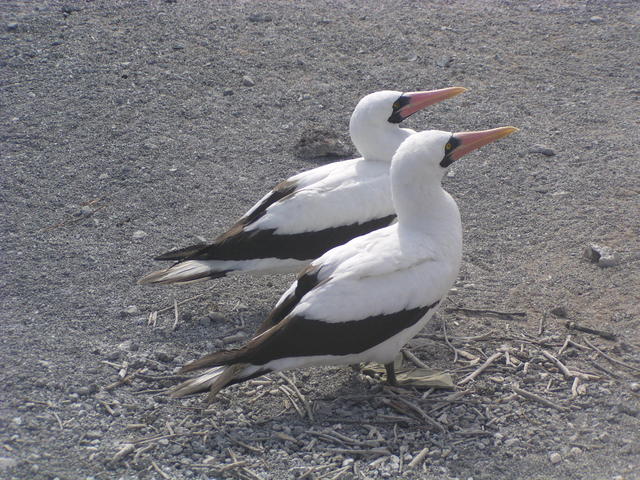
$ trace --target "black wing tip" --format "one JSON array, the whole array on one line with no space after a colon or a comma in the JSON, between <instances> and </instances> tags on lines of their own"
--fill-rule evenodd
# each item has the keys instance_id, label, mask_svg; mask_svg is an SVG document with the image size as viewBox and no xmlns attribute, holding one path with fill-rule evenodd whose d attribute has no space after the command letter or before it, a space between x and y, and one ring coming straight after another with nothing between
<instances>
[{"instance_id":1,"label":"black wing tip","mask_svg":"<svg viewBox=\"0 0 640 480\"><path fill-rule=\"evenodd\" d=\"M189 258L208 246L206 243L202 243L193 245L186 247L169 251L155 257L154 256L154 260L158 261L175 260L179 261L183 260L187 260L191 258Z\"/></svg>"}]
</instances>

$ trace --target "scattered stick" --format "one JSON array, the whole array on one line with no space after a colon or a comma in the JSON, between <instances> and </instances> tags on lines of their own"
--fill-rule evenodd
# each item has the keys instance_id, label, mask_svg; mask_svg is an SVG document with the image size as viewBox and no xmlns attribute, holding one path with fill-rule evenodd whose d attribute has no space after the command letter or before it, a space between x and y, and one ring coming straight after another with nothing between
<instances>
[{"instance_id":1,"label":"scattered stick","mask_svg":"<svg viewBox=\"0 0 640 480\"><path fill-rule=\"evenodd\" d=\"M413 354L413 353L406 349L402 349L402 353L406 358L414 363L417 367L422 368L428 369L429 367L423 362Z\"/></svg>"},{"instance_id":2,"label":"scattered stick","mask_svg":"<svg viewBox=\"0 0 640 480\"><path fill-rule=\"evenodd\" d=\"M124 445L113 457L111 462L116 463L120 461L135 450L135 445L131 443Z\"/></svg>"},{"instance_id":3,"label":"scattered stick","mask_svg":"<svg viewBox=\"0 0 640 480\"><path fill-rule=\"evenodd\" d=\"M421 419L426 423L431 425L439 430L443 433L447 432L446 431L445 427L441 424L428 415L418 406L402 397L398 397L394 400L382 399L383 403L388 405L403 413L406 413L406 409L398 408L397 403L401 403L414 412L418 414Z\"/></svg>"},{"instance_id":4,"label":"scattered stick","mask_svg":"<svg viewBox=\"0 0 640 480\"><path fill-rule=\"evenodd\" d=\"M357 455L361 455L365 456L370 455L379 456L383 455L387 456L392 454L387 448L356 449L336 448L327 448L323 450L329 452L342 454Z\"/></svg>"},{"instance_id":5,"label":"scattered stick","mask_svg":"<svg viewBox=\"0 0 640 480\"><path fill-rule=\"evenodd\" d=\"M56 412L54 411L51 412L57 421L58 424L61 430L64 430L64 426L60 418Z\"/></svg>"},{"instance_id":6,"label":"scattered stick","mask_svg":"<svg viewBox=\"0 0 640 480\"><path fill-rule=\"evenodd\" d=\"M532 400L548 407L556 409L560 411L564 411L568 410L567 407L562 406L558 405L551 401L535 394L521 389L513 384L512 389L516 394L527 399Z\"/></svg>"},{"instance_id":7,"label":"scattered stick","mask_svg":"<svg viewBox=\"0 0 640 480\"><path fill-rule=\"evenodd\" d=\"M174 296L174 322L172 328L174 331L177 329L179 319L178 306L178 305L177 301Z\"/></svg>"},{"instance_id":8,"label":"scattered stick","mask_svg":"<svg viewBox=\"0 0 640 480\"><path fill-rule=\"evenodd\" d=\"M463 385L474 379L490 366L494 362L505 354L502 352L497 352L492 355L477 369L466 377L459 381L457 385Z\"/></svg>"},{"instance_id":9,"label":"scattered stick","mask_svg":"<svg viewBox=\"0 0 640 480\"><path fill-rule=\"evenodd\" d=\"M302 403L307 415L308 419L312 422L314 422L314 417L311 406L307 399L299 390L293 381L286 376L282 372L278 372L278 376L286 381L293 390L293 391Z\"/></svg>"},{"instance_id":10,"label":"scattered stick","mask_svg":"<svg viewBox=\"0 0 640 480\"><path fill-rule=\"evenodd\" d=\"M264 454L264 449L248 444L236 438L229 436L229 440L246 449L253 452L262 454L263 452Z\"/></svg>"},{"instance_id":11,"label":"scattered stick","mask_svg":"<svg viewBox=\"0 0 640 480\"><path fill-rule=\"evenodd\" d=\"M604 367L596 362L592 360L588 360L590 364L598 370L615 379L620 379L620 376L614 373L610 370Z\"/></svg>"},{"instance_id":12,"label":"scattered stick","mask_svg":"<svg viewBox=\"0 0 640 480\"><path fill-rule=\"evenodd\" d=\"M612 333L600 330L593 329L586 327L581 326L574 322L570 321L565 324L567 329L571 330L575 330L586 333L599 336L607 340L613 341L617 341L617 335Z\"/></svg>"},{"instance_id":13,"label":"scattered stick","mask_svg":"<svg viewBox=\"0 0 640 480\"><path fill-rule=\"evenodd\" d=\"M152 466L161 476L167 480L171 480L172 477L167 474L161 470L157 464L152 460L151 462Z\"/></svg>"},{"instance_id":14,"label":"scattered stick","mask_svg":"<svg viewBox=\"0 0 640 480\"><path fill-rule=\"evenodd\" d=\"M562 355L568 346L571 339L571 335L567 335L567 336L564 343L560 349L559 349L557 354L558 356Z\"/></svg>"},{"instance_id":15,"label":"scattered stick","mask_svg":"<svg viewBox=\"0 0 640 480\"><path fill-rule=\"evenodd\" d=\"M113 416L115 415L115 411L113 410L109 404L103 401L99 401L99 402L111 416Z\"/></svg>"},{"instance_id":16,"label":"scattered stick","mask_svg":"<svg viewBox=\"0 0 640 480\"><path fill-rule=\"evenodd\" d=\"M539 321L538 336L542 336L542 335L544 332L546 320L547 313L545 312L544 312Z\"/></svg>"},{"instance_id":17,"label":"scattered stick","mask_svg":"<svg viewBox=\"0 0 640 480\"><path fill-rule=\"evenodd\" d=\"M611 362L619 365L631 370L635 371L640 372L640 368L635 367L612 357L605 353L600 349L594 345L587 339L585 337L585 343L594 350L602 356Z\"/></svg>"},{"instance_id":18,"label":"scattered stick","mask_svg":"<svg viewBox=\"0 0 640 480\"><path fill-rule=\"evenodd\" d=\"M583 375L578 372L575 372L568 369L562 362L552 355L546 351L542 349L542 354L548 359L555 363L561 371L566 378L577 377Z\"/></svg>"},{"instance_id":19,"label":"scattered stick","mask_svg":"<svg viewBox=\"0 0 640 480\"><path fill-rule=\"evenodd\" d=\"M526 312L508 312L489 309L475 308L452 307L448 307L444 310L449 311L459 311L464 313L468 313L473 315L477 315L488 314L500 317L509 319L515 317L519 317L526 318Z\"/></svg>"},{"instance_id":20,"label":"scattered stick","mask_svg":"<svg viewBox=\"0 0 640 480\"><path fill-rule=\"evenodd\" d=\"M305 413L295 400L294 398L295 394L290 389L283 385L279 385L278 388L280 390L284 393L294 408L300 416L301 418L305 418Z\"/></svg>"},{"instance_id":21,"label":"scattered stick","mask_svg":"<svg viewBox=\"0 0 640 480\"><path fill-rule=\"evenodd\" d=\"M570 340L569 339L568 344L574 347L584 351L589 350L589 347L583 345L575 342L576 341Z\"/></svg>"},{"instance_id":22,"label":"scattered stick","mask_svg":"<svg viewBox=\"0 0 640 480\"><path fill-rule=\"evenodd\" d=\"M156 445L152 444L150 444L146 446L136 451L136 452L133 458L133 462L137 464L138 460L142 454L156 447Z\"/></svg>"},{"instance_id":23,"label":"scattered stick","mask_svg":"<svg viewBox=\"0 0 640 480\"><path fill-rule=\"evenodd\" d=\"M318 478L321 479L334 480L338 480L341 476L351 469L351 465L344 467L337 470L329 473ZM333 475L330 478L329 475Z\"/></svg>"},{"instance_id":24,"label":"scattered stick","mask_svg":"<svg viewBox=\"0 0 640 480\"><path fill-rule=\"evenodd\" d=\"M408 465L406 469L410 470L420 466L423 462L424 462L425 458L429 452L429 448L425 447L414 457Z\"/></svg>"},{"instance_id":25,"label":"scattered stick","mask_svg":"<svg viewBox=\"0 0 640 480\"><path fill-rule=\"evenodd\" d=\"M197 432L180 433L170 434L166 434L156 435L151 437L138 439L131 441L131 445L135 445L153 442L164 439L186 436L202 436L207 435L210 433L202 430Z\"/></svg>"},{"instance_id":26,"label":"scattered stick","mask_svg":"<svg viewBox=\"0 0 640 480\"><path fill-rule=\"evenodd\" d=\"M453 352L454 353L454 357L453 361L454 365L457 362L458 358L458 353L457 349L453 346L449 340L447 333L447 330L446 321L443 317L442 322L443 332L445 340L446 343Z\"/></svg>"},{"instance_id":27,"label":"scattered stick","mask_svg":"<svg viewBox=\"0 0 640 480\"><path fill-rule=\"evenodd\" d=\"M574 379L572 386L572 397L576 398L579 394L578 389L578 387L580 383L580 377L576 376Z\"/></svg>"}]
</instances>

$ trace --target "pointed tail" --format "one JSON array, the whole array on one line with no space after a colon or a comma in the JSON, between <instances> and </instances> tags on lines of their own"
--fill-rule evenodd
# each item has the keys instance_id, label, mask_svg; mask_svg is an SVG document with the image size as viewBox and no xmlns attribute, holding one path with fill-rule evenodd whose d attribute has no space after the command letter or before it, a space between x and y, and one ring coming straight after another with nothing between
<instances>
[{"instance_id":1,"label":"pointed tail","mask_svg":"<svg viewBox=\"0 0 640 480\"><path fill-rule=\"evenodd\" d=\"M214 271L207 261L189 260L178 263L168 268L152 272L138 280L137 284L161 284L186 283L204 280L224 277L229 271Z\"/></svg>"},{"instance_id":2,"label":"pointed tail","mask_svg":"<svg viewBox=\"0 0 640 480\"><path fill-rule=\"evenodd\" d=\"M197 393L209 391L209 395L205 401L207 404L212 402L214 398L221 389L230 384L242 382L247 379L244 374L249 364L245 363L233 363L243 353L238 350L228 350L209 354L184 366L180 371L181 373L205 368L209 368L205 372L195 377L185 381L173 388L170 392L170 396L175 398Z\"/></svg>"}]
</instances>

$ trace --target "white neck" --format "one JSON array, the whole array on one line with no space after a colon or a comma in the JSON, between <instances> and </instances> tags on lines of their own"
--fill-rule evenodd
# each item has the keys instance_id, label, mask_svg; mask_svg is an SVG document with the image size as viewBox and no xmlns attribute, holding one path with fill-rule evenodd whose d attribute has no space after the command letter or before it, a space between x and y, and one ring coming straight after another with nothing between
<instances>
[{"instance_id":1,"label":"white neck","mask_svg":"<svg viewBox=\"0 0 640 480\"><path fill-rule=\"evenodd\" d=\"M416 182L415 178L403 182L392 176L392 196L398 219L398 228L401 235L407 238L419 239L417 245L424 245L429 254L450 259L459 267L462 253L462 228L459 210L455 201L441 186L440 181L432 178L425 181ZM421 247L414 244L412 248L416 249Z\"/></svg>"},{"instance_id":2,"label":"white neck","mask_svg":"<svg viewBox=\"0 0 640 480\"><path fill-rule=\"evenodd\" d=\"M383 124L375 124L361 119L354 115L351 119L350 124L350 133L352 141L359 152L366 160L390 162L397 149L405 139L415 132L413 130L400 128L396 125L388 122L385 120Z\"/></svg>"}]
</instances>

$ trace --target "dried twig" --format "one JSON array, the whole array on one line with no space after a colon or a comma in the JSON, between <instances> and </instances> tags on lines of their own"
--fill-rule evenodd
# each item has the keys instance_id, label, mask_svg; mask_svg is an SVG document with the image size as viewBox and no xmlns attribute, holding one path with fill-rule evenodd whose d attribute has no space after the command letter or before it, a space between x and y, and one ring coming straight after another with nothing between
<instances>
[{"instance_id":1,"label":"dried twig","mask_svg":"<svg viewBox=\"0 0 640 480\"><path fill-rule=\"evenodd\" d=\"M542 349L542 354L548 359L555 363L561 371L566 378L579 377L585 380L598 379L601 378L595 375L587 374L581 372L570 370L559 360L548 352Z\"/></svg>"},{"instance_id":2,"label":"dried twig","mask_svg":"<svg viewBox=\"0 0 640 480\"><path fill-rule=\"evenodd\" d=\"M429 452L429 448L425 447L414 457L408 465L406 468L410 470L421 465L428 454Z\"/></svg>"},{"instance_id":3,"label":"dried twig","mask_svg":"<svg viewBox=\"0 0 640 480\"><path fill-rule=\"evenodd\" d=\"M446 321L443 317L442 322L443 331L445 342L453 352L454 353L454 357L453 361L454 365L457 362L458 358L458 352L456 348L452 345L448 337L447 332L447 328Z\"/></svg>"},{"instance_id":4,"label":"dried twig","mask_svg":"<svg viewBox=\"0 0 640 480\"><path fill-rule=\"evenodd\" d=\"M557 355L560 356L565 351L568 346L571 339L571 335L568 335L565 340L564 344L562 346L558 351Z\"/></svg>"},{"instance_id":5,"label":"dried twig","mask_svg":"<svg viewBox=\"0 0 640 480\"><path fill-rule=\"evenodd\" d=\"M151 463L152 467L164 478L167 480L171 480L172 477L161 470L157 464L152 459Z\"/></svg>"},{"instance_id":6,"label":"dried twig","mask_svg":"<svg viewBox=\"0 0 640 480\"><path fill-rule=\"evenodd\" d=\"M283 385L279 385L278 388L280 390L285 394L294 408L300 416L301 418L305 418L305 413L300 407L297 403L294 398L295 393Z\"/></svg>"},{"instance_id":7,"label":"dried twig","mask_svg":"<svg viewBox=\"0 0 640 480\"><path fill-rule=\"evenodd\" d=\"M521 389L513 384L512 388L515 393L527 399L532 400L548 407L556 409L560 411L564 411L568 410L567 407L562 406L558 405L551 401L535 394Z\"/></svg>"},{"instance_id":8,"label":"dried twig","mask_svg":"<svg viewBox=\"0 0 640 480\"><path fill-rule=\"evenodd\" d=\"M59 426L61 430L64 430L64 426L60 418L56 412L54 411L51 412L57 421Z\"/></svg>"},{"instance_id":9,"label":"dried twig","mask_svg":"<svg viewBox=\"0 0 640 480\"><path fill-rule=\"evenodd\" d=\"M172 328L172 330L176 330L178 326L179 316L178 309L178 305L177 301L174 296L174 322Z\"/></svg>"},{"instance_id":10,"label":"dried twig","mask_svg":"<svg viewBox=\"0 0 640 480\"><path fill-rule=\"evenodd\" d=\"M459 381L457 385L463 385L474 379L490 366L494 362L505 354L502 352L497 352L492 355L477 369L466 377Z\"/></svg>"},{"instance_id":11,"label":"dried twig","mask_svg":"<svg viewBox=\"0 0 640 480\"><path fill-rule=\"evenodd\" d=\"M544 332L546 320L546 311L540 318L538 328L538 336L541 336Z\"/></svg>"},{"instance_id":12,"label":"dried twig","mask_svg":"<svg viewBox=\"0 0 640 480\"><path fill-rule=\"evenodd\" d=\"M430 367L423 362L413 354L413 353L406 349L402 349L402 354L408 359L414 363L417 367L422 368L428 369Z\"/></svg>"},{"instance_id":13,"label":"dried twig","mask_svg":"<svg viewBox=\"0 0 640 480\"><path fill-rule=\"evenodd\" d=\"M411 410L418 414L424 422L429 424L433 426L442 432L447 432L444 426L425 413L420 407L409 401L403 397L398 397L394 400L403 404ZM391 406L395 408L392 400L383 399L383 403ZM400 411L404 411L401 408Z\"/></svg>"},{"instance_id":14,"label":"dried twig","mask_svg":"<svg viewBox=\"0 0 640 480\"><path fill-rule=\"evenodd\" d=\"M293 391L302 403L305 410L307 414L308 419L312 422L314 422L314 417L311 406L306 398L299 390L293 381L286 376L282 372L278 372L278 376L283 379L289 384Z\"/></svg>"},{"instance_id":15,"label":"dried twig","mask_svg":"<svg viewBox=\"0 0 640 480\"><path fill-rule=\"evenodd\" d=\"M526 318L526 312L508 312L489 309L477 308L450 307L448 307L444 310L448 311L460 311L460 312L478 315L487 314L509 319L515 317L521 317Z\"/></svg>"},{"instance_id":16,"label":"dried twig","mask_svg":"<svg viewBox=\"0 0 640 480\"><path fill-rule=\"evenodd\" d=\"M377 456L384 455L391 455L391 452L386 448L357 449L335 448L327 448L323 450L329 452L342 454L357 455L373 455Z\"/></svg>"},{"instance_id":17,"label":"dried twig","mask_svg":"<svg viewBox=\"0 0 640 480\"><path fill-rule=\"evenodd\" d=\"M134 444L130 443L125 445L112 457L112 461L113 463L117 463L135 450L135 448Z\"/></svg>"},{"instance_id":18,"label":"dried twig","mask_svg":"<svg viewBox=\"0 0 640 480\"><path fill-rule=\"evenodd\" d=\"M624 362L620 360L614 358L605 353L600 349L594 345L587 339L585 337L585 343L594 350L602 356L611 362L617 364L626 368L632 370L640 372L640 368L635 367Z\"/></svg>"}]
</instances>

